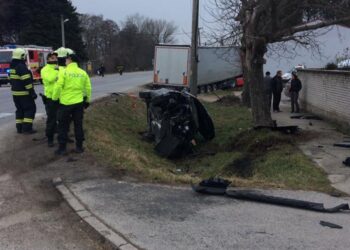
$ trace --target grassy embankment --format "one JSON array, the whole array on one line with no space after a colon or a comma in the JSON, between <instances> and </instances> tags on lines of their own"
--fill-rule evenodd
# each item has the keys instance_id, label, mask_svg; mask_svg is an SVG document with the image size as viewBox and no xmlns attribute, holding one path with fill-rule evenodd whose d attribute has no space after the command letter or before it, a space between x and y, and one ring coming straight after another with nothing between
<instances>
[{"instance_id":1,"label":"grassy embankment","mask_svg":"<svg viewBox=\"0 0 350 250\"><path fill-rule=\"evenodd\" d=\"M237 104L231 105L226 105L218 103L209 103L205 104L214 121L216 129L216 137L213 141L200 145L195 149L195 154L184 159L173 161L159 157L154 153L152 144L142 141L139 132L146 130L146 118L145 105L139 100L132 99L128 97L118 97L118 102L113 98L107 98L93 105L86 115L87 141L87 146L90 152L98 159L104 163L116 168L122 172L144 181L167 183L188 183L212 176L220 176L233 181L233 186L256 187L266 187L292 189L313 190L331 193L332 189L325 173L310 160L297 148L296 142L304 136L294 137L264 130L260 131L252 130L251 116L248 109Z\"/></svg>"}]
</instances>

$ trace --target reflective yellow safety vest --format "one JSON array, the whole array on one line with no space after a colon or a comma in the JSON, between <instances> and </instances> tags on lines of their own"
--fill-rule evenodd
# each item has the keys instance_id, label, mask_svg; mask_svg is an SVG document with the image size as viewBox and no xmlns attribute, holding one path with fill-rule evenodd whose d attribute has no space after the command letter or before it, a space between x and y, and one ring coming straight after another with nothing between
<instances>
[{"instance_id":1,"label":"reflective yellow safety vest","mask_svg":"<svg viewBox=\"0 0 350 250\"><path fill-rule=\"evenodd\" d=\"M77 63L70 63L65 69L59 70L58 80L54 87L53 95L52 98L54 101L59 100L60 104L67 105L72 105L82 103L85 97L87 102L90 102L91 96L91 83L90 79L88 75L85 71L78 67Z\"/></svg>"},{"instance_id":2,"label":"reflective yellow safety vest","mask_svg":"<svg viewBox=\"0 0 350 250\"><path fill-rule=\"evenodd\" d=\"M52 99L53 92L54 88L54 84L56 83L58 79L58 74L59 72L57 66L58 65L48 64L41 70L41 75L44 87L44 95L48 98Z\"/></svg>"}]
</instances>

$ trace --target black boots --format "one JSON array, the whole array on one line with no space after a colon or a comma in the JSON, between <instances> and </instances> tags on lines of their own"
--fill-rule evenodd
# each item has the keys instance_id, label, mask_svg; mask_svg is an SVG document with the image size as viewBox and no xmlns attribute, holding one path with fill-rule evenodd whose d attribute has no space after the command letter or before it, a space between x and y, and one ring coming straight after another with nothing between
<instances>
[{"instance_id":1,"label":"black boots","mask_svg":"<svg viewBox=\"0 0 350 250\"><path fill-rule=\"evenodd\" d=\"M33 129L33 124L31 123L23 123L22 126L22 133L28 135L34 134L38 132L37 131Z\"/></svg>"},{"instance_id":2,"label":"black boots","mask_svg":"<svg viewBox=\"0 0 350 250\"><path fill-rule=\"evenodd\" d=\"M30 130L21 132L26 135L31 135L37 133L37 131L32 129Z\"/></svg>"},{"instance_id":3,"label":"black boots","mask_svg":"<svg viewBox=\"0 0 350 250\"><path fill-rule=\"evenodd\" d=\"M17 133L20 134L22 134L23 130L22 132L22 124L18 123L19 124L16 124Z\"/></svg>"},{"instance_id":4,"label":"black boots","mask_svg":"<svg viewBox=\"0 0 350 250\"><path fill-rule=\"evenodd\" d=\"M67 155L67 153L66 144L59 144L59 147L55 152L56 155L61 156ZM84 143L80 142L77 142L76 145L76 147L74 151L73 152L78 154L82 154L84 151L83 145L82 144ZM47 142L50 143L50 142L51 141Z\"/></svg>"},{"instance_id":5,"label":"black boots","mask_svg":"<svg viewBox=\"0 0 350 250\"><path fill-rule=\"evenodd\" d=\"M66 148L66 144L59 144L59 148L55 151L55 154L59 156L62 156L67 154Z\"/></svg>"},{"instance_id":6,"label":"black boots","mask_svg":"<svg viewBox=\"0 0 350 250\"><path fill-rule=\"evenodd\" d=\"M83 143L84 142L78 142L77 140L76 145L76 150L75 148L74 152L80 154L84 152Z\"/></svg>"},{"instance_id":7,"label":"black boots","mask_svg":"<svg viewBox=\"0 0 350 250\"><path fill-rule=\"evenodd\" d=\"M52 137L48 137L48 147L50 147L50 148L54 147L54 138Z\"/></svg>"},{"instance_id":8,"label":"black boots","mask_svg":"<svg viewBox=\"0 0 350 250\"><path fill-rule=\"evenodd\" d=\"M23 134L28 135L34 134L38 131L34 130L33 129L31 125L29 127L28 125L24 126L22 125L24 124L16 124L17 133L19 134Z\"/></svg>"}]
</instances>

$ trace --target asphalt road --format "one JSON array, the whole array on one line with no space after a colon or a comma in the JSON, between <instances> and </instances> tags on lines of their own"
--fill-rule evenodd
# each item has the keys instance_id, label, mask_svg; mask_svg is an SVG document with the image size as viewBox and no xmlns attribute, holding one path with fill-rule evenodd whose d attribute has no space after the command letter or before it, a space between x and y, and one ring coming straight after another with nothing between
<instances>
[{"instance_id":1,"label":"asphalt road","mask_svg":"<svg viewBox=\"0 0 350 250\"><path fill-rule=\"evenodd\" d=\"M189 187L174 187L137 183L122 182L114 179L106 179L97 178L78 182L67 180L67 184L70 189L89 211L111 228L125 236L129 242L144 249L155 250L219 250L238 249L289 250L304 249L327 250L331 249L344 250L349 249L350 243L350 218L348 212L329 214L241 200L218 196L201 195L193 192ZM315 202L324 203L326 208L349 202L348 198L335 198L325 194L313 192L273 190L256 190L268 195ZM320 225L321 220L342 226L344 229L334 229Z\"/></svg>"},{"instance_id":2,"label":"asphalt road","mask_svg":"<svg viewBox=\"0 0 350 250\"><path fill-rule=\"evenodd\" d=\"M61 176L74 179L81 178L83 173L88 178L97 178L101 175L105 178L111 176L106 169L99 166L85 154L80 156L74 154L66 157L56 158L53 153L54 149L47 147L44 134L44 117L37 117L36 127L39 132L32 136L19 135L15 132L13 124L14 116L14 107L9 87L0 87L0 226L0 249L26 249L69 250L73 249L96 250L106 249L98 234L97 235L87 227L64 201L54 188L51 182L54 177ZM151 72L141 72L122 75L109 75L104 78L93 78L93 100L112 92L123 92L151 81ZM39 99L37 100L38 113L44 113L44 108ZM35 86L37 93L42 92L42 86ZM82 163L76 167L76 163Z\"/></svg>"},{"instance_id":3,"label":"asphalt road","mask_svg":"<svg viewBox=\"0 0 350 250\"><path fill-rule=\"evenodd\" d=\"M100 77L92 77L92 87L93 89L92 98L95 99L102 97L110 93L117 92L123 92L143 84L148 83L152 81L152 72L138 72L134 73L126 73L121 76L119 74L107 75L104 78ZM15 108L13 103L11 94L9 86L2 86L0 89L0 127L5 124L10 122L14 120L14 116ZM37 114L39 115L45 113L45 110L40 98L38 98L36 102L37 106ZM35 89L37 93L43 93L42 85L36 85Z\"/></svg>"}]
</instances>

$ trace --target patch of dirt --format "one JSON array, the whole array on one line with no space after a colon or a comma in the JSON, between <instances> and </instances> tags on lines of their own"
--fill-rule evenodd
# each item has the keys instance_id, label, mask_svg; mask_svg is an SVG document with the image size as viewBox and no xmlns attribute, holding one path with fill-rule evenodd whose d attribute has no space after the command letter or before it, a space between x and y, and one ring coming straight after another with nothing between
<instances>
[{"instance_id":1,"label":"patch of dirt","mask_svg":"<svg viewBox=\"0 0 350 250\"><path fill-rule=\"evenodd\" d=\"M241 99L239 97L232 95L226 95L228 96L224 96L217 100L216 103L220 104L224 106L228 106L239 105L241 104Z\"/></svg>"},{"instance_id":2,"label":"patch of dirt","mask_svg":"<svg viewBox=\"0 0 350 250\"><path fill-rule=\"evenodd\" d=\"M323 136L325 136L325 134L321 132L317 131L309 130L301 130L300 132L296 134L294 138L299 142L305 142L313 140L319 138Z\"/></svg>"},{"instance_id":3,"label":"patch of dirt","mask_svg":"<svg viewBox=\"0 0 350 250\"><path fill-rule=\"evenodd\" d=\"M242 178L249 178L253 176L253 169L251 156L245 155L244 156L239 158L235 160L230 164L225 167L225 172L226 170L229 175L233 175Z\"/></svg>"},{"instance_id":4,"label":"patch of dirt","mask_svg":"<svg viewBox=\"0 0 350 250\"><path fill-rule=\"evenodd\" d=\"M262 134L258 131L252 130L248 130L250 131L245 131L239 134L233 139L231 144L228 148L229 151L244 151L258 155L260 155L266 152L273 147L277 147L284 144L294 144L293 136L282 135L278 132L274 132L266 131L266 134Z\"/></svg>"}]
</instances>

